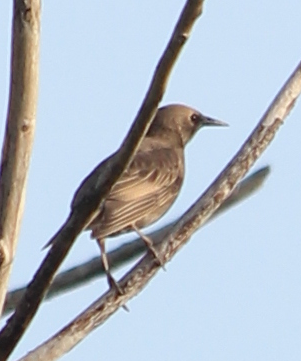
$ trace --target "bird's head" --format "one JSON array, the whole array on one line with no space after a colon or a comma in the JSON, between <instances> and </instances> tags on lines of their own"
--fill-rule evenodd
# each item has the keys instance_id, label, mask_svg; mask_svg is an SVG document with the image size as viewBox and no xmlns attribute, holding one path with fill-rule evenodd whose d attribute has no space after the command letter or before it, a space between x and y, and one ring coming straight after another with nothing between
<instances>
[{"instance_id":1,"label":"bird's head","mask_svg":"<svg viewBox=\"0 0 301 361\"><path fill-rule=\"evenodd\" d=\"M149 136L162 134L162 136L172 136L174 133L181 141L182 145L186 145L188 142L199 129L204 126L227 126L228 124L224 122L208 117L202 114L198 111L190 107L178 104L172 104L159 108L156 115L154 120L148 132Z\"/></svg>"}]
</instances>

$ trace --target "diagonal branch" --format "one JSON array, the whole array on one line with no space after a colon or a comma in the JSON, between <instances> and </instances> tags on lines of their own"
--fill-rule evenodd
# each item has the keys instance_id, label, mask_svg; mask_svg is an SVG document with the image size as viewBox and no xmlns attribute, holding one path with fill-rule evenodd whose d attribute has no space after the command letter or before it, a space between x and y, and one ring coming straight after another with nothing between
<instances>
[{"instance_id":1,"label":"diagonal branch","mask_svg":"<svg viewBox=\"0 0 301 361\"><path fill-rule=\"evenodd\" d=\"M3 147L0 174L0 291L0 315L1 313L6 294L8 281L15 253L24 207L27 177L35 127L37 103L38 80L39 36L40 34L40 0L26 1L14 1L12 32L12 46L9 102L4 143Z\"/></svg>"},{"instance_id":2,"label":"diagonal branch","mask_svg":"<svg viewBox=\"0 0 301 361\"><path fill-rule=\"evenodd\" d=\"M125 139L119 151L114 154L104 166L98 166L84 181L80 190L81 195L80 200L72 210L68 218L61 228L52 239L53 245L43 261L41 266L34 276L14 313L10 318L0 334L0 361L6 360L22 336L36 312L53 278L55 273L70 249L77 236L94 217L103 200L122 173L132 158L150 124L165 90L170 73L189 35L196 20L200 15L202 11L203 0L188 0L183 10L170 40L157 67L149 89L129 133Z\"/></svg>"},{"instance_id":3,"label":"diagonal branch","mask_svg":"<svg viewBox=\"0 0 301 361\"><path fill-rule=\"evenodd\" d=\"M157 254L163 262L168 262L175 254L189 239L193 233L208 220L213 213L235 188L238 182L271 142L275 134L293 106L301 91L301 62L281 90L264 115L257 126L238 152L212 184L195 203L180 219L164 237L163 242L155 246ZM87 309L59 332L50 339L23 358L19 361L44 360L47 355L47 360L54 360L70 350L93 330L102 324L123 305L140 292L157 272L160 268L154 260L151 254L147 254L119 283L124 292L121 296L116 290L112 289L97 300Z\"/></svg>"},{"instance_id":4,"label":"diagonal branch","mask_svg":"<svg viewBox=\"0 0 301 361\"><path fill-rule=\"evenodd\" d=\"M98 256L82 264L73 267L57 275L51 285L45 297L47 299L51 299L87 283L94 279L105 275L103 267ZM241 182L238 185L230 196L211 217L208 221L212 220L217 216L233 207L255 193L263 184L270 172L270 167L266 166L253 173ZM107 254L111 269L118 268L141 255L145 250L145 242L138 238L121 246ZM7 294L4 310L4 314L8 313L14 310L24 293L26 286L12 291ZM153 240L154 244L160 243L164 234L170 229L175 222L173 222L148 235Z\"/></svg>"}]
</instances>

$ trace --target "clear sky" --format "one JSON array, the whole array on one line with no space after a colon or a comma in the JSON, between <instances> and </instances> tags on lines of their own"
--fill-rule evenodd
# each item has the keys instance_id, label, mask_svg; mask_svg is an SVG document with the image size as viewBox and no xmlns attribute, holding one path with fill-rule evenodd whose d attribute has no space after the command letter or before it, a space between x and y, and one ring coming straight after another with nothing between
<instances>
[{"instance_id":1,"label":"clear sky","mask_svg":"<svg viewBox=\"0 0 301 361\"><path fill-rule=\"evenodd\" d=\"M298 102L272 144L253 169L268 164L272 165L272 174L258 194L230 211L195 234L189 243L167 266L167 272L161 271L142 293L128 304L130 314L120 310L104 325L95 331L70 353L63 357L63 361L96 360L182 360L201 361L301 360L301 237L300 233L301 175L301 108ZM11 288L27 283L45 255L40 250L66 218L74 191L90 170L119 146L137 112L155 68L185 1L122 1L102 2L94 0L83 2L53 0L43 2L42 17L40 84L36 134L30 171L26 206L20 240L11 282ZM212 181L242 144L282 85L301 59L301 0L273 1L207 0L203 13L174 70L162 103L180 102L197 108L204 113L231 123L228 129L207 129L200 132L186 150L187 171L185 184L178 200L171 210L156 226L164 224L182 213ZM15 360L52 335L107 289L106 279L100 279L79 289L44 304L13 356ZM0 21L0 78L1 140L3 135L8 93L11 8L8 1L1 4ZM64 264L63 269L98 255L98 249L86 233L79 238ZM114 248L130 237L108 240L108 246ZM117 278L127 270L123 269L117 273Z\"/></svg>"}]
</instances>

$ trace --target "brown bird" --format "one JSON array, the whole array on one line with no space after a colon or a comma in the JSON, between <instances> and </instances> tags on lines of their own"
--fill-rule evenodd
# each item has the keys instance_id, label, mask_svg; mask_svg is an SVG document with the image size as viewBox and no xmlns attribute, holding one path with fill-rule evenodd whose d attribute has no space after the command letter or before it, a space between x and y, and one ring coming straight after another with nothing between
<instances>
[{"instance_id":1,"label":"brown bird","mask_svg":"<svg viewBox=\"0 0 301 361\"><path fill-rule=\"evenodd\" d=\"M184 174L184 149L186 145L196 132L203 126L226 126L224 122L207 117L196 110L183 105L174 104L162 107L158 110L153 122L132 161L112 189L102 206L97 215L87 228L92 231L91 238L96 238L101 250L101 259L106 272L109 285L114 287L121 291L111 274L105 250L105 238L129 231L136 231L146 243L150 250L161 264L152 245L152 241L141 233L140 229L158 220L171 206L177 197L183 182ZM80 187L73 200L72 205L77 204L77 198L81 196Z\"/></svg>"}]
</instances>

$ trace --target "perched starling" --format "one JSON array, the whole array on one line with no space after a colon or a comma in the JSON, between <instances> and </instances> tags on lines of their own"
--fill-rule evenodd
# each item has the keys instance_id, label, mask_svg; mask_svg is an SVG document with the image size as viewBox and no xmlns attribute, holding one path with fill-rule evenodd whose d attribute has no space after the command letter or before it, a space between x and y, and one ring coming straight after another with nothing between
<instances>
[{"instance_id":1,"label":"perched starling","mask_svg":"<svg viewBox=\"0 0 301 361\"><path fill-rule=\"evenodd\" d=\"M145 241L152 253L156 256L151 240L141 234L140 229L158 220L172 205L179 193L184 177L184 149L186 145L196 132L203 126L223 126L227 123L204 116L199 112L187 106L175 104L159 108L153 121L134 158L110 192L97 215L87 228L92 231L91 238L95 238L100 246L102 262L107 275L110 286L119 287L111 275L105 250L105 238L117 235L123 232L136 231ZM72 203L76 203L76 195Z\"/></svg>"}]
</instances>

